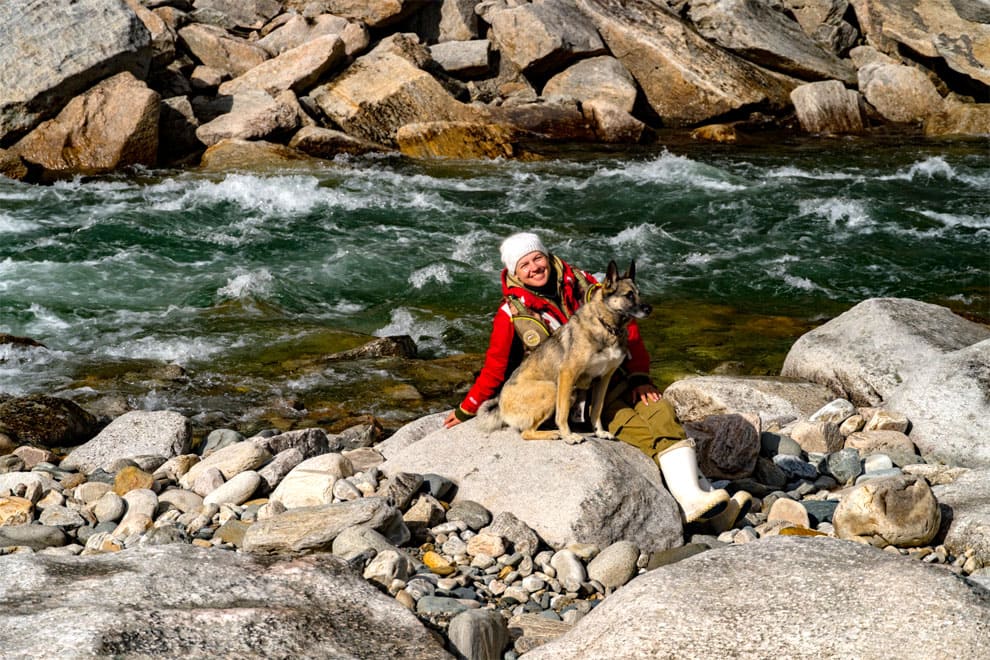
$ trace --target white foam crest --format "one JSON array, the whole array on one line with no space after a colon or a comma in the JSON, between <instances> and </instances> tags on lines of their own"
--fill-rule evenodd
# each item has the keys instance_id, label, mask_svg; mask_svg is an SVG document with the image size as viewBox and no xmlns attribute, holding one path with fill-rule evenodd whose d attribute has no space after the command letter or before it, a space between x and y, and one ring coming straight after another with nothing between
<instances>
[{"instance_id":1,"label":"white foam crest","mask_svg":"<svg viewBox=\"0 0 990 660\"><path fill-rule=\"evenodd\" d=\"M943 213L921 209L911 209L928 218L936 221L945 226L950 228L959 227L978 229L983 229L990 228L990 215L984 216Z\"/></svg>"},{"instance_id":2,"label":"white foam crest","mask_svg":"<svg viewBox=\"0 0 990 660\"><path fill-rule=\"evenodd\" d=\"M675 155L665 152L654 160L625 162L620 168L612 168L600 169L596 174L601 177L628 179L635 183L666 184L673 184L722 192L728 192L745 190L746 186L727 181L729 175L716 167L704 164L683 156Z\"/></svg>"},{"instance_id":3,"label":"white foam crest","mask_svg":"<svg viewBox=\"0 0 990 660\"><path fill-rule=\"evenodd\" d=\"M224 299L241 299L253 297L265 298L271 295L274 278L268 269L262 268L252 271L246 271L242 269L237 269L234 276L228 279L227 284L216 291L217 295Z\"/></svg>"},{"instance_id":4,"label":"white foam crest","mask_svg":"<svg viewBox=\"0 0 990 660\"><path fill-rule=\"evenodd\" d=\"M681 264L688 266L704 266L710 263L716 259L714 255L695 252L691 252L681 260Z\"/></svg>"},{"instance_id":5,"label":"white foam crest","mask_svg":"<svg viewBox=\"0 0 990 660\"><path fill-rule=\"evenodd\" d=\"M448 327L448 323L439 317L417 318L409 308L401 307L392 310L389 323L373 333L374 336L383 337L398 335L409 335L420 349L424 348L436 350L444 348L441 337Z\"/></svg>"},{"instance_id":6,"label":"white foam crest","mask_svg":"<svg viewBox=\"0 0 990 660\"><path fill-rule=\"evenodd\" d=\"M47 331L52 331L63 330L71 327L71 324L61 318L53 311L37 303L32 303L27 310L34 316L34 320L28 323L29 333L33 335L53 334Z\"/></svg>"},{"instance_id":7,"label":"white foam crest","mask_svg":"<svg viewBox=\"0 0 990 660\"><path fill-rule=\"evenodd\" d=\"M451 277L448 269L445 264L432 264L428 266L417 270L409 276L408 281L415 288L419 290L431 282L435 282L439 284L447 284L451 282Z\"/></svg>"},{"instance_id":8,"label":"white foam crest","mask_svg":"<svg viewBox=\"0 0 990 660\"><path fill-rule=\"evenodd\" d=\"M912 181L916 179L926 179L930 180L935 178L956 179L957 174L954 168L941 156L933 156L913 164L905 170L901 170L893 174L876 177L880 181L903 180Z\"/></svg>"},{"instance_id":9,"label":"white foam crest","mask_svg":"<svg viewBox=\"0 0 990 660\"><path fill-rule=\"evenodd\" d=\"M874 223L864 203L856 200L832 198L815 198L800 201L798 206L800 216L811 216L825 220L833 227L843 224L851 228L865 228Z\"/></svg>"},{"instance_id":10,"label":"white foam crest","mask_svg":"<svg viewBox=\"0 0 990 660\"><path fill-rule=\"evenodd\" d=\"M190 336L164 338L151 336L136 338L125 338L121 343L104 346L97 349L96 354L103 357L134 359L143 359L173 362L184 364L222 353L231 347L231 342L220 338L209 340L202 337Z\"/></svg>"},{"instance_id":11,"label":"white foam crest","mask_svg":"<svg viewBox=\"0 0 990 660\"><path fill-rule=\"evenodd\" d=\"M818 180L857 180L863 178L859 175L844 172L825 172L804 170L792 165L787 165L769 170L763 175L767 178L804 178Z\"/></svg>"},{"instance_id":12,"label":"white foam crest","mask_svg":"<svg viewBox=\"0 0 990 660\"><path fill-rule=\"evenodd\" d=\"M784 282L790 288L806 291L818 291L823 292L827 290L808 279L804 277L794 275L788 272L786 266L781 265L768 270L768 274L777 278Z\"/></svg>"},{"instance_id":13,"label":"white foam crest","mask_svg":"<svg viewBox=\"0 0 990 660\"><path fill-rule=\"evenodd\" d=\"M31 221L17 218L6 214L0 213L0 234L12 234L25 233L40 228L39 224Z\"/></svg>"},{"instance_id":14,"label":"white foam crest","mask_svg":"<svg viewBox=\"0 0 990 660\"><path fill-rule=\"evenodd\" d=\"M220 181L201 180L194 182L177 182L172 180L149 187L148 196L153 199L152 208L163 211L180 211L206 204L232 203L243 209L259 212L267 216L303 213L327 202L331 189L320 188L318 179L312 176L300 175L265 177L243 174L229 174ZM182 191L177 197L176 191Z\"/></svg>"},{"instance_id":15,"label":"white foam crest","mask_svg":"<svg viewBox=\"0 0 990 660\"><path fill-rule=\"evenodd\" d=\"M475 263L480 259L488 256L490 249L489 244L495 240L495 235L488 231L476 230L472 230L465 234L453 237L454 248L451 254L451 259L464 263Z\"/></svg>"},{"instance_id":16,"label":"white foam crest","mask_svg":"<svg viewBox=\"0 0 990 660\"><path fill-rule=\"evenodd\" d=\"M618 248L639 247L659 236L660 232L657 226L650 223L644 223L642 224L625 228L607 240L608 243L614 247Z\"/></svg>"}]
</instances>

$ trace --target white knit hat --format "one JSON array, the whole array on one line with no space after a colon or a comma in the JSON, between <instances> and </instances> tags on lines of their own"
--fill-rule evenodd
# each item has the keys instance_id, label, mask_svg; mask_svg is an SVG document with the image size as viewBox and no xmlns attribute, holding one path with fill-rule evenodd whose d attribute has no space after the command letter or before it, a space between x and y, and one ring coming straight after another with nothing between
<instances>
[{"instance_id":1,"label":"white knit hat","mask_svg":"<svg viewBox=\"0 0 990 660\"><path fill-rule=\"evenodd\" d=\"M537 251L547 255L548 251L536 234L527 232L522 232L511 235L502 242L500 249L500 255L503 263L510 274L514 274L518 261L532 252Z\"/></svg>"}]
</instances>

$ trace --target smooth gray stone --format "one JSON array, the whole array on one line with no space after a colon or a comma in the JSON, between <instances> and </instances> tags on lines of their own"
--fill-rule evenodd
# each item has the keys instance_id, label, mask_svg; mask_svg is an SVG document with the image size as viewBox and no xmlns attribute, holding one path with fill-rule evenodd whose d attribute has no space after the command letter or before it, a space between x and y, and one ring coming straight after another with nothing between
<instances>
[{"instance_id":1,"label":"smooth gray stone","mask_svg":"<svg viewBox=\"0 0 990 660\"><path fill-rule=\"evenodd\" d=\"M846 448L828 455L826 464L828 472L841 484L848 484L853 482L862 472L862 466L858 450L851 448Z\"/></svg>"},{"instance_id":2,"label":"smooth gray stone","mask_svg":"<svg viewBox=\"0 0 990 660\"><path fill-rule=\"evenodd\" d=\"M421 598L417 601L417 612L421 614L436 614L445 615L456 614L469 610L468 606L454 598L428 595Z\"/></svg>"},{"instance_id":3,"label":"smooth gray stone","mask_svg":"<svg viewBox=\"0 0 990 660\"><path fill-rule=\"evenodd\" d=\"M57 547L65 545L68 541L66 534L59 527L36 524L8 526L0 527L0 547L9 546L25 546L37 550L49 547Z\"/></svg>"},{"instance_id":4,"label":"smooth gray stone","mask_svg":"<svg viewBox=\"0 0 990 660\"><path fill-rule=\"evenodd\" d=\"M445 516L448 521L463 521L472 531L477 531L490 524L492 518L491 514L485 507L478 503L470 500L458 500L453 503Z\"/></svg>"}]
</instances>

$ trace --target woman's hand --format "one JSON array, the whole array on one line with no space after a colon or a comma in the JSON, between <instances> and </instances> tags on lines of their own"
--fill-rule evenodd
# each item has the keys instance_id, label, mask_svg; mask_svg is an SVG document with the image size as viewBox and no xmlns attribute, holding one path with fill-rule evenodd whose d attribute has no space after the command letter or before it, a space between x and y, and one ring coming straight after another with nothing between
<instances>
[{"instance_id":1,"label":"woman's hand","mask_svg":"<svg viewBox=\"0 0 990 660\"><path fill-rule=\"evenodd\" d=\"M632 391L632 402L634 406L641 402L646 406L653 402L659 401L663 396L654 384L645 384L636 387Z\"/></svg>"},{"instance_id":2,"label":"woman's hand","mask_svg":"<svg viewBox=\"0 0 990 660\"><path fill-rule=\"evenodd\" d=\"M454 409L451 411L444 421L444 427L449 429L461 423L461 421L456 417Z\"/></svg>"}]
</instances>

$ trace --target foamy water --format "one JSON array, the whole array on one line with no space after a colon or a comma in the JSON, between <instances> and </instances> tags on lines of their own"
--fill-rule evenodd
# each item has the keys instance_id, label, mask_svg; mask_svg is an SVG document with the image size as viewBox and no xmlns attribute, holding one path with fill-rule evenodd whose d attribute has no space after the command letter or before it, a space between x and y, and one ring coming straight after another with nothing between
<instances>
[{"instance_id":1,"label":"foamy water","mask_svg":"<svg viewBox=\"0 0 990 660\"><path fill-rule=\"evenodd\" d=\"M353 371L278 377L261 382L233 372L268 349L280 352L274 366L291 359L293 347L328 329L380 336L410 334L427 357L483 350L500 297L498 245L507 234L524 229L538 231L549 248L578 267L601 274L611 258L623 269L634 259L644 296L658 304L658 314L675 314L678 301L813 318L842 310L869 296L901 296L955 305L975 314L990 314L990 169L984 146L968 144L857 152L842 144L821 152L713 150L706 147L569 161L417 164L394 158L345 158L308 170L264 175L143 172L140 178L65 181L46 188L0 180L0 332L35 338L49 349L0 348L0 393L58 390L102 360L175 362L218 379L238 376L256 388L270 387L280 395L355 379ZM142 405L158 405L160 393L142 398Z\"/></svg>"}]
</instances>

